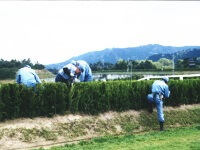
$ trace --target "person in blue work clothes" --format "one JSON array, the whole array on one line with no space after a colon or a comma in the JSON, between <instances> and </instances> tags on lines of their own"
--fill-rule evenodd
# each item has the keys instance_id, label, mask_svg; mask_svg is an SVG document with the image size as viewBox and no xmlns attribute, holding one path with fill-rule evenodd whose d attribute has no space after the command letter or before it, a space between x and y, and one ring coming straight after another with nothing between
<instances>
[{"instance_id":1,"label":"person in blue work clothes","mask_svg":"<svg viewBox=\"0 0 200 150\"><path fill-rule=\"evenodd\" d=\"M26 66L20 69L17 74L16 81L18 84L23 84L27 86L28 87L33 87L37 84L42 82L41 81L35 71L32 69L31 68L29 65L26 65Z\"/></svg>"},{"instance_id":2,"label":"person in blue work clothes","mask_svg":"<svg viewBox=\"0 0 200 150\"><path fill-rule=\"evenodd\" d=\"M157 111L157 115L160 127L160 131L163 131L164 129L164 125L165 119L164 121L163 106L163 100L164 98L168 98L170 95L169 87L168 87L167 83L169 82L169 78L167 77L163 77L162 80L158 80L154 81L154 83L152 85L152 90L151 88L152 93L150 94L148 94L147 98L149 103L149 107L148 110L151 114L153 111L153 105L151 104L155 103Z\"/></svg>"},{"instance_id":3,"label":"person in blue work clothes","mask_svg":"<svg viewBox=\"0 0 200 150\"><path fill-rule=\"evenodd\" d=\"M88 82L93 81L92 71L90 67L86 61L82 60L75 61L73 60L72 59L71 64L72 64L77 67L81 67L83 69L81 73L77 74L77 79L81 80L79 81L82 82Z\"/></svg>"},{"instance_id":4,"label":"person in blue work clothes","mask_svg":"<svg viewBox=\"0 0 200 150\"><path fill-rule=\"evenodd\" d=\"M65 65L62 69L59 70L57 75L55 79L55 82L61 82L69 84L72 84L74 82L76 75L81 73L82 71L83 73L83 68L81 66L77 67L70 63L70 64Z\"/></svg>"}]
</instances>

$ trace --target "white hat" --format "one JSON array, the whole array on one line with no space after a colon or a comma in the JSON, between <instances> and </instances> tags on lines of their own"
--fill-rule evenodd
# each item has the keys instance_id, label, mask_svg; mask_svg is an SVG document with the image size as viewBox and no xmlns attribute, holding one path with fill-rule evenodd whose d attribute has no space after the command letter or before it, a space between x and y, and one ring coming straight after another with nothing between
<instances>
[{"instance_id":1,"label":"white hat","mask_svg":"<svg viewBox=\"0 0 200 150\"><path fill-rule=\"evenodd\" d=\"M166 76L161 78L163 79L161 80L164 80L167 84L169 82L169 78Z\"/></svg>"}]
</instances>

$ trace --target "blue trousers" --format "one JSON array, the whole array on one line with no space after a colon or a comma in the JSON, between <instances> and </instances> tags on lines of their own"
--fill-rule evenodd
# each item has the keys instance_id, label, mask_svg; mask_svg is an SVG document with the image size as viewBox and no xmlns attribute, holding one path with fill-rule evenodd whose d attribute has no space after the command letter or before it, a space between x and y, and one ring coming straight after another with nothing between
<instances>
[{"instance_id":1,"label":"blue trousers","mask_svg":"<svg viewBox=\"0 0 200 150\"><path fill-rule=\"evenodd\" d=\"M163 101L160 99L158 94L155 95L155 96L152 94L148 94L147 99L149 103L155 103L157 111L157 117L159 122L163 122L166 120L164 120L163 105Z\"/></svg>"}]
</instances>

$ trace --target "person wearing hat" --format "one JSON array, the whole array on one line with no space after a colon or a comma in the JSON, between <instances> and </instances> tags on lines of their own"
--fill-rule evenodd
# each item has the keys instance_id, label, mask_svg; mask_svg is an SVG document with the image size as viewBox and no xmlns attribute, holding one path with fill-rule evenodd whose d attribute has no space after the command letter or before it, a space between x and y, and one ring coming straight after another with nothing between
<instances>
[{"instance_id":1,"label":"person wearing hat","mask_svg":"<svg viewBox=\"0 0 200 150\"><path fill-rule=\"evenodd\" d=\"M68 64L66 65L61 69L59 70L57 75L55 79L55 83L56 82L71 83L70 84L74 82L76 75L80 73L81 72L80 68L77 67L72 64Z\"/></svg>"},{"instance_id":2,"label":"person wearing hat","mask_svg":"<svg viewBox=\"0 0 200 150\"><path fill-rule=\"evenodd\" d=\"M17 74L16 81L18 84L23 84L27 86L28 87L33 87L37 84L42 82L41 81L35 71L32 69L31 68L29 65L26 65L26 66L20 69Z\"/></svg>"},{"instance_id":3,"label":"person wearing hat","mask_svg":"<svg viewBox=\"0 0 200 150\"><path fill-rule=\"evenodd\" d=\"M93 81L93 78L91 69L87 62L83 60L80 60L76 61L72 60L71 63L72 64L80 69L80 73L76 75L78 76L77 77L80 81L81 82L88 82Z\"/></svg>"},{"instance_id":4,"label":"person wearing hat","mask_svg":"<svg viewBox=\"0 0 200 150\"><path fill-rule=\"evenodd\" d=\"M158 80L154 81L153 85L152 83L152 87L151 89L152 93L147 95L147 99L149 104L148 109L148 110L151 114L153 111L153 102L156 106L157 112L157 116L159 123L160 127L160 131L163 131L164 129L164 125L165 119L164 121L163 106L163 100L164 98L168 98L170 95L170 93L168 85L167 85L169 81L169 79L166 75L165 77L162 77L162 80Z\"/></svg>"}]
</instances>

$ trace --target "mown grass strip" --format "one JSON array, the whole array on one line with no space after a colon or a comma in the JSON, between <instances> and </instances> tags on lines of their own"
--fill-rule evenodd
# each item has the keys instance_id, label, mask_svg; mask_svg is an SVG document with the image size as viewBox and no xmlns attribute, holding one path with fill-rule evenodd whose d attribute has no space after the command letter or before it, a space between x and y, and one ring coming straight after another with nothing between
<instances>
[{"instance_id":1,"label":"mown grass strip","mask_svg":"<svg viewBox=\"0 0 200 150\"><path fill-rule=\"evenodd\" d=\"M103 150L164 150L162 149L169 150L177 150L175 149L188 150L188 149L195 150L200 149L200 126L189 126L191 127L178 128L167 130L164 132L153 131L153 132L134 135L133 134L121 136L111 136L99 138L95 138L89 141L82 141L78 144L72 144L59 147L53 147L49 150ZM40 148L40 150L45 150L42 148Z\"/></svg>"}]
</instances>

